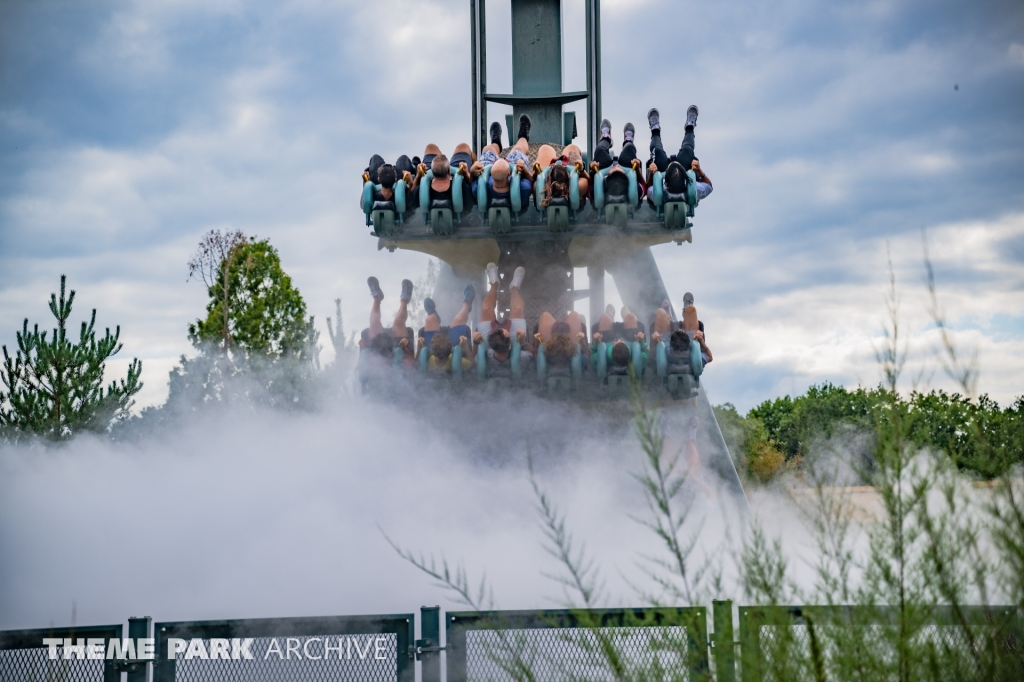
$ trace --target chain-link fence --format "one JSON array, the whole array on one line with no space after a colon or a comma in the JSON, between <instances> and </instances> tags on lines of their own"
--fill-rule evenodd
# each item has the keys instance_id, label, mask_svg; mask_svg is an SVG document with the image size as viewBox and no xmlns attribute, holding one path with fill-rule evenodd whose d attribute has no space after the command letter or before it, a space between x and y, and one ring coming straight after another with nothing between
<instances>
[{"instance_id":1,"label":"chain-link fence","mask_svg":"<svg viewBox=\"0 0 1024 682\"><path fill-rule=\"evenodd\" d=\"M1024 680L1024 654L1016 610L1011 607L911 608L902 613L890 607L805 606L801 607L739 607L743 682L761 681L842 680L854 677L861 679L904 679L901 668L913 670L928 668L931 672L926 678L962 682L966 680Z\"/></svg>"},{"instance_id":2,"label":"chain-link fence","mask_svg":"<svg viewBox=\"0 0 1024 682\"><path fill-rule=\"evenodd\" d=\"M0 682L120 682L121 676L114 661L108 661L88 651L89 640L106 643L111 639L120 639L122 635L122 625L72 628L51 628L0 632ZM60 640L60 644L48 645L46 640Z\"/></svg>"},{"instance_id":3,"label":"chain-link fence","mask_svg":"<svg viewBox=\"0 0 1024 682\"><path fill-rule=\"evenodd\" d=\"M312 680L328 680L340 682L411 682L413 678L413 661L410 650L413 640L413 614L381 616L305 618L159 623L154 626L157 656L155 682L306 682Z\"/></svg>"},{"instance_id":4,"label":"chain-link fence","mask_svg":"<svg viewBox=\"0 0 1024 682\"><path fill-rule=\"evenodd\" d=\"M703 680L709 677L707 617L703 607L684 609L663 609L466 613L448 613L446 620L448 638L446 648L448 681L508 681L528 679L542 681L642 679Z\"/></svg>"}]
</instances>

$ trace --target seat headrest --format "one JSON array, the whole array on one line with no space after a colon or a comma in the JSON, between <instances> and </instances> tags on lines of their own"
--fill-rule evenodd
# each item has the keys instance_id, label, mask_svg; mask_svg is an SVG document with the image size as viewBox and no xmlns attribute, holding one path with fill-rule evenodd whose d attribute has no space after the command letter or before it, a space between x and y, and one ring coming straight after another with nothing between
<instances>
[{"instance_id":1,"label":"seat headrest","mask_svg":"<svg viewBox=\"0 0 1024 682\"><path fill-rule=\"evenodd\" d=\"M686 197L685 193L671 193L666 191L665 196L665 202L686 202Z\"/></svg>"},{"instance_id":2,"label":"seat headrest","mask_svg":"<svg viewBox=\"0 0 1024 682\"><path fill-rule=\"evenodd\" d=\"M552 206L569 206L569 201L568 197L555 197L550 200L549 205Z\"/></svg>"},{"instance_id":3,"label":"seat headrest","mask_svg":"<svg viewBox=\"0 0 1024 682\"><path fill-rule=\"evenodd\" d=\"M605 204L624 204L628 201L626 195L607 195L605 199Z\"/></svg>"},{"instance_id":4,"label":"seat headrest","mask_svg":"<svg viewBox=\"0 0 1024 682\"><path fill-rule=\"evenodd\" d=\"M490 200L490 207L503 207L507 208L511 206L511 202L509 197L496 197Z\"/></svg>"},{"instance_id":5,"label":"seat headrest","mask_svg":"<svg viewBox=\"0 0 1024 682\"><path fill-rule=\"evenodd\" d=\"M452 201L447 199L433 199L430 203L430 209L452 209L453 205Z\"/></svg>"},{"instance_id":6,"label":"seat headrest","mask_svg":"<svg viewBox=\"0 0 1024 682\"><path fill-rule=\"evenodd\" d=\"M395 203L392 201L374 201L371 209L372 211L383 210L389 210L395 213L396 209Z\"/></svg>"},{"instance_id":7,"label":"seat headrest","mask_svg":"<svg viewBox=\"0 0 1024 682\"><path fill-rule=\"evenodd\" d=\"M608 373L611 375L629 375L629 367L628 366L608 365Z\"/></svg>"}]
</instances>

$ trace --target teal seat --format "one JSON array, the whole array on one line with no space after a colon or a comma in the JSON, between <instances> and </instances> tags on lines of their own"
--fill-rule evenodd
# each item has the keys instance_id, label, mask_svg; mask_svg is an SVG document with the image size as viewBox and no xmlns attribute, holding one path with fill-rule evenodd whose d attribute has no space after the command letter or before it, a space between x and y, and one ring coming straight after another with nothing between
<instances>
[{"instance_id":1,"label":"teal seat","mask_svg":"<svg viewBox=\"0 0 1024 682\"><path fill-rule=\"evenodd\" d=\"M511 336L511 349L509 357L510 373L509 377L493 377L488 374L487 352L488 346L486 342L480 344L477 349L476 360L476 368L477 378L488 383L494 382L511 384L513 381L518 382L522 377L521 345L515 335Z\"/></svg>"},{"instance_id":2,"label":"teal seat","mask_svg":"<svg viewBox=\"0 0 1024 682\"><path fill-rule=\"evenodd\" d=\"M582 352L577 343L576 355L572 358L569 371L563 374L552 375L548 370L544 343L538 347L536 362L538 379L551 391L564 390L576 390L582 377Z\"/></svg>"},{"instance_id":3,"label":"teal seat","mask_svg":"<svg viewBox=\"0 0 1024 682\"><path fill-rule=\"evenodd\" d=\"M574 166L569 172L569 197L556 199L546 207L542 204L546 199L544 189L551 166L541 171L535 179L534 194L534 203L551 232L563 232L568 231L570 222L574 221L581 205L581 199L579 193L579 173Z\"/></svg>"},{"instance_id":4,"label":"teal seat","mask_svg":"<svg viewBox=\"0 0 1024 682\"><path fill-rule=\"evenodd\" d=\"M364 184L361 199L361 207L366 217L366 226L373 226L373 231L376 236L387 236L394 235L396 231L395 226L401 224L403 216L406 210L406 183L400 179L394 186L393 208L380 208L379 204L375 205L373 200L374 192L382 189L381 184L375 184L368 180Z\"/></svg>"},{"instance_id":5,"label":"teal seat","mask_svg":"<svg viewBox=\"0 0 1024 682\"><path fill-rule=\"evenodd\" d=\"M688 399L696 397L696 383L691 374L672 374L667 377L666 387L671 395L674 399Z\"/></svg>"},{"instance_id":6,"label":"teal seat","mask_svg":"<svg viewBox=\"0 0 1024 682\"><path fill-rule=\"evenodd\" d=\"M396 215L395 212L388 210L375 210L371 212L371 219L375 236L389 236L395 234Z\"/></svg>"},{"instance_id":7,"label":"teal seat","mask_svg":"<svg viewBox=\"0 0 1024 682\"><path fill-rule=\"evenodd\" d=\"M678 371L683 368L673 368L668 366L666 341L661 341L656 345L655 354L656 359L655 364L659 380L675 399L687 399L696 397L699 384L699 377L702 372L703 366L699 345L695 343L691 344L690 356L688 365L684 365L685 371Z\"/></svg>"},{"instance_id":8,"label":"teal seat","mask_svg":"<svg viewBox=\"0 0 1024 682\"><path fill-rule=\"evenodd\" d=\"M499 234L505 234L511 231L511 227L521 211L523 199L520 186L521 175L514 167L510 177L509 206L493 206L487 189L492 166L490 164L485 166L477 180L476 199L477 207L482 216L486 217L487 222L493 232Z\"/></svg>"},{"instance_id":9,"label":"teal seat","mask_svg":"<svg viewBox=\"0 0 1024 682\"><path fill-rule=\"evenodd\" d=\"M686 172L689 180L685 194L677 195L672 195L666 192L664 186L664 174L660 171L655 173L652 179L652 202L659 218L664 220L666 228L670 230L680 230L692 227L691 222L687 218L694 216L695 208L699 202L696 190L696 174L691 170Z\"/></svg>"},{"instance_id":10,"label":"teal seat","mask_svg":"<svg viewBox=\"0 0 1024 682\"><path fill-rule=\"evenodd\" d=\"M452 173L452 208L431 207L430 202L430 183L433 178L433 171L429 170L419 183L419 210L425 223L429 225L435 235L452 235L464 209L463 186L458 170Z\"/></svg>"},{"instance_id":11,"label":"teal seat","mask_svg":"<svg viewBox=\"0 0 1024 682\"><path fill-rule=\"evenodd\" d=\"M620 202L608 203L604 188L604 182L613 165L594 174L594 205L599 215L603 216L607 224L625 228L628 220L633 214L633 209L637 206L639 199L636 171L631 168L623 168L629 180L628 192L625 203Z\"/></svg>"}]
</instances>

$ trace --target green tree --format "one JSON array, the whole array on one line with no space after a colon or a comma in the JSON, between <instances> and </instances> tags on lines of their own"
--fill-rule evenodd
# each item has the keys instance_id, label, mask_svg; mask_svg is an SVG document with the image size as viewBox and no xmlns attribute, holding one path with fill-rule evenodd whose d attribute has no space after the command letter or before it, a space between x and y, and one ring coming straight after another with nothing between
<instances>
[{"instance_id":1,"label":"green tree","mask_svg":"<svg viewBox=\"0 0 1024 682\"><path fill-rule=\"evenodd\" d=\"M212 230L201 242L199 251L190 263L190 276L199 276L207 286L210 299L206 318L189 325L189 338L197 347L216 344L226 351L233 349L249 354L272 358L288 357L315 361L317 335L312 316L306 317L306 304L290 278L282 269L278 252L267 240L248 239L240 231L223 235Z\"/></svg>"},{"instance_id":2,"label":"green tree","mask_svg":"<svg viewBox=\"0 0 1024 682\"><path fill-rule=\"evenodd\" d=\"M82 322L78 342L74 344L69 336L68 323L76 293L73 289L66 298L66 277L61 275L60 298L51 293L49 308L58 322L51 335L35 326L29 331L27 318L17 336L18 349L13 359L3 345L4 364L0 376L6 390L0 392L0 429L5 437L14 440L33 433L53 441L65 440L82 431L103 432L114 422L125 419L134 403L133 398L141 389L141 361L133 359L126 378L111 382L104 390L103 383L105 361L121 350L119 325L112 336L108 327L103 338L97 339L94 329L97 310L93 309L89 323Z\"/></svg>"}]
</instances>

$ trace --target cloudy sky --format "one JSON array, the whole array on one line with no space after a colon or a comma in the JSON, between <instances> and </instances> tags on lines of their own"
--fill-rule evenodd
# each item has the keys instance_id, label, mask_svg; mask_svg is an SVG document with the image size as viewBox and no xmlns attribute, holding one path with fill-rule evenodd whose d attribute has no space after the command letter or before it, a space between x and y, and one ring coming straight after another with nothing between
<instances>
[{"instance_id":1,"label":"cloudy sky","mask_svg":"<svg viewBox=\"0 0 1024 682\"><path fill-rule=\"evenodd\" d=\"M642 119L649 106L661 107L667 140L677 145L686 105L699 103L698 152L716 190L699 209L692 245L656 247L656 256L670 292L694 291L716 357L707 381L712 400L744 407L824 381L874 385L879 377L873 349L881 337L888 248L900 290L912 368L905 385L948 385L932 356L937 336L925 310L921 233L926 229L945 311L962 347L978 351L982 390L1006 404L1024 388L1024 4L1006 1L898 0L850 3L801 0L692 2L606 0L603 4L604 110L618 132L628 119L638 124L641 147L648 142ZM350 329L365 325L367 275L379 276L393 305L399 279L423 274L424 255L378 252L357 208L360 172L371 154L417 153L430 140L447 149L470 137L468 3L463 0L90 0L0 0L0 342L11 345L24 317L49 325L46 302L64 272L78 293L78 314L97 306L99 326L121 325L125 350L113 370L142 357L146 386L139 405L163 402L168 371L189 348L185 326L204 312L205 290L187 278L186 263L204 231L233 228L271 239L320 324L341 296ZM490 89L510 90L508 0L488 5ZM583 89L582 1L565 0L565 90ZM490 116L502 120L507 108L491 104Z\"/></svg>"}]
</instances>

